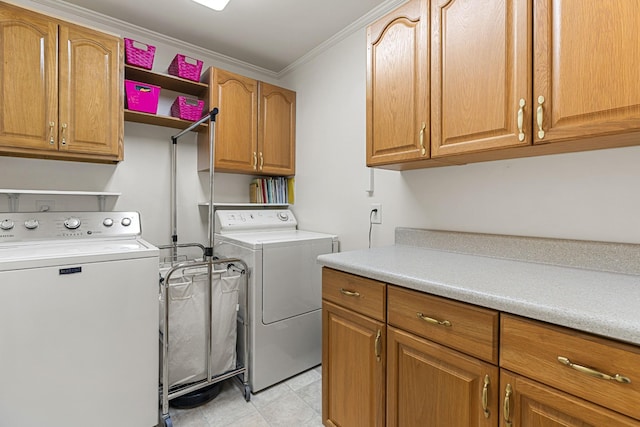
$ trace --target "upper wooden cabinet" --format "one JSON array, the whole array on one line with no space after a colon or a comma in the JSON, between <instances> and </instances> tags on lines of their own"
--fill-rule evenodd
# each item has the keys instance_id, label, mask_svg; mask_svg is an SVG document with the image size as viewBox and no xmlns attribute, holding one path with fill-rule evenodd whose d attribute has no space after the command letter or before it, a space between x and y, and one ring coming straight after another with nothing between
<instances>
[{"instance_id":1,"label":"upper wooden cabinet","mask_svg":"<svg viewBox=\"0 0 640 427\"><path fill-rule=\"evenodd\" d=\"M123 132L122 61L120 38L62 21L0 2L0 154L8 155L102 162L116 162L123 159Z\"/></svg>"},{"instance_id":2,"label":"upper wooden cabinet","mask_svg":"<svg viewBox=\"0 0 640 427\"><path fill-rule=\"evenodd\" d=\"M473 0L433 0L431 4L431 112L432 116L431 137L432 157L436 157L468 152L531 144L530 133L524 133L524 112L531 103L531 72L529 24L530 8L527 0L487 0L480 2ZM518 127L519 113L522 121L522 132ZM520 102L524 103L520 113Z\"/></svg>"},{"instance_id":3,"label":"upper wooden cabinet","mask_svg":"<svg viewBox=\"0 0 640 427\"><path fill-rule=\"evenodd\" d=\"M368 31L367 164L392 169L406 169L569 152L640 144L640 87L637 83L637 71L640 67L640 53L636 28L640 27L640 4L633 0L596 1L522 0L413 0L371 26ZM430 155L417 156L415 113L409 106L420 97L427 97L431 122L426 127L430 142ZM410 10L416 11L428 8L419 16L429 20L423 42L413 40L406 29L392 36ZM429 58L427 78L415 85L416 65L423 56ZM424 46L421 51L410 51L409 43ZM383 52L397 52L399 59Z\"/></svg>"},{"instance_id":4,"label":"upper wooden cabinet","mask_svg":"<svg viewBox=\"0 0 640 427\"><path fill-rule=\"evenodd\" d=\"M258 163L257 168L259 173L275 175L293 175L295 171L295 132L296 110L296 92L262 82L258 82L259 103L258 136Z\"/></svg>"},{"instance_id":5,"label":"upper wooden cabinet","mask_svg":"<svg viewBox=\"0 0 640 427\"><path fill-rule=\"evenodd\" d=\"M628 133L640 130L640 87L639 83L640 55L638 29L640 25L640 2L633 0L584 0L578 1L536 0L534 7L534 25L533 48L534 78L532 106L534 144L541 144L575 139L577 145L581 143L580 138ZM606 148L609 143L603 143L601 148Z\"/></svg>"},{"instance_id":6,"label":"upper wooden cabinet","mask_svg":"<svg viewBox=\"0 0 640 427\"><path fill-rule=\"evenodd\" d=\"M215 170L222 172L274 175L295 175L295 130L296 96L295 92L217 68L208 68L203 77L209 86L208 109L219 108L219 113L216 119L215 134ZM198 145L198 169L202 171L209 169L209 132L199 134Z\"/></svg>"},{"instance_id":7,"label":"upper wooden cabinet","mask_svg":"<svg viewBox=\"0 0 640 427\"><path fill-rule=\"evenodd\" d=\"M427 2L423 0L412 0L367 28L367 115L366 119L367 135L367 165L375 165L429 157L430 125L428 106L429 95L428 84L428 17Z\"/></svg>"}]
</instances>

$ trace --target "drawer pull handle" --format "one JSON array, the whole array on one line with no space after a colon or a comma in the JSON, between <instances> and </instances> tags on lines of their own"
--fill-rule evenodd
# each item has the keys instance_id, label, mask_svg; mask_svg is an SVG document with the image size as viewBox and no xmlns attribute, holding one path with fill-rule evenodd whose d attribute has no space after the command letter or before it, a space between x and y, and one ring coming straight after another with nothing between
<instances>
[{"instance_id":1,"label":"drawer pull handle","mask_svg":"<svg viewBox=\"0 0 640 427\"><path fill-rule=\"evenodd\" d=\"M504 402L503 411L505 426L507 427L511 427L512 425L512 421L510 420L511 416L510 404L510 400L512 393L512 388L510 384L506 385L505 393L505 397Z\"/></svg>"},{"instance_id":2,"label":"drawer pull handle","mask_svg":"<svg viewBox=\"0 0 640 427\"><path fill-rule=\"evenodd\" d=\"M616 381L620 383L628 384L632 382L629 378L619 374L615 374L612 376L598 371L594 369L573 363L566 357L558 356L558 361L563 364L569 367L578 371L586 374L600 379Z\"/></svg>"},{"instance_id":3,"label":"drawer pull handle","mask_svg":"<svg viewBox=\"0 0 640 427\"><path fill-rule=\"evenodd\" d=\"M443 326L448 327L452 326L451 322L447 320L439 320L426 316L422 313L418 312L419 313L416 313L417 317L425 321L430 324Z\"/></svg>"},{"instance_id":4,"label":"drawer pull handle","mask_svg":"<svg viewBox=\"0 0 640 427\"><path fill-rule=\"evenodd\" d=\"M484 383L482 393L482 406L485 418L489 418L490 416L490 412L488 408L488 388L490 384L490 380L489 375L485 375L484 379Z\"/></svg>"},{"instance_id":5,"label":"drawer pull handle","mask_svg":"<svg viewBox=\"0 0 640 427\"><path fill-rule=\"evenodd\" d=\"M340 291L343 295L357 297L361 296L360 295L360 293L356 291L352 291L341 288Z\"/></svg>"},{"instance_id":6,"label":"drawer pull handle","mask_svg":"<svg viewBox=\"0 0 640 427\"><path fill-rule=\"evenodd\" d=\"M376 357L377 362L380 362L381 358L381 330L378 330L377 333L375 341L374 349Z\"/></svg>"}]
</instances>

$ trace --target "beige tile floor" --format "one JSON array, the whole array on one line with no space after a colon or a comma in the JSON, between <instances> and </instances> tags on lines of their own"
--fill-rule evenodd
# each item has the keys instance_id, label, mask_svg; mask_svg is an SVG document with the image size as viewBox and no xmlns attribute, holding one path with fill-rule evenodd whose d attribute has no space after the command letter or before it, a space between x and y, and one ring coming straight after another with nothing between
<instances>
[{"instance_id":1,"label":"beige tile floor","mask_svg":"<svg viewBox=\"0 0 640 427\"><path fill-rule=\"evenodd\" d=\"M171 408L170 413L174 427L322 427L321 414L321 367L319 366L250 396L250 402L246 402L236 381L230 380L223 382L220 394L210 402L197 408L182 410Z\"/></svg>"}]
</instances>

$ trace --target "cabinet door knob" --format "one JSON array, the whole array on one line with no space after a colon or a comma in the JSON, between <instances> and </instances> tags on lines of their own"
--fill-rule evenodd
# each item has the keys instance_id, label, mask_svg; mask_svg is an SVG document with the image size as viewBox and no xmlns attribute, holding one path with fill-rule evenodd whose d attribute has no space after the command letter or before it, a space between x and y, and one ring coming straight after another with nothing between
<instances>
[{"instance_id":1,"label":"cabinet door knob","mask_svg":"<svg viewBox=\"0 0 640 427\"><path fill-rule=\"evenodd\" d=\"M61 127L62 127L61 136L61 143L62 145L66 145L66 139L65 132L67 128L67 124L65 123L63 123Z\"/></svg>"},{"instance_id":2,"label":"cabinet door knob","mask_svg":"<svg viewBox=\"0 0 640 427\"><path fill-rule=\"evenodd\" d=\"M379 330L378 329L377 334L375 340L375 351L376 359L379 363L380 362L381 358L381 331Z\"/></svg>"},{"instance_id":3,"label":"cabinet door knob","mask_svg":"<svg viewBox=\"0 0 640 427\"><path fill-rule=\"evenodd\" d=\"M519 109L517 114L517 118L518 132L519 130L518 137L519 141L523 142L525 138L525 134L523 130L524 120L524 109L526 102L524 98L522 98L519 102Z\"/></svg>"},{"instance_id":4,"label":"cabinet door knob","mask_svg":"<svg viewBox=\"0 0 640 427\"><path fill-rule=\"evenodd\" d=\"M482 406L485 418L489 418L490 416L490 412L488 408L488 389L490 384L490 380L489 375L485 375L484 379L484 383L482 393Z\"/></svg>"},{"instance_id":5,"label":"cabinet door knob","mask_svg":"<svg viewBox=\"0 0 640 427\"><path fill-rule=\"evenodd\" d=\"M260 161L259 170L261 171L263 170L264 162L263 153L261 152L259 152L259 157Z\"/></svg>"},{"instance_id":6,"label":"cabinet door knob","mask_svg":"<svg viewBox=\"0 0 640 427\"><path fill-rule=\"evenodd\" d=\"M421 129L419 135L419 139L421 150L421 154L423 157L426 153L426 149L424 143L424 135L426 127L426 126L425 122L422 122Z\"/></svg>"},{"instance_id":7,"label":"cabinet door knob","mask_svg":"<svg viewBox=\"0 0 640 427\"><path fill-rule=\"evenodd\" d=\"M512 393L512 389L511 384L507 384L506 387L505 392L505 396L503 408L503 412L505 425L506 427L510 427L512 426L511 415L510 404L510 400Z\"/></svg>"},{"instance_id":8,"label":"cabinet door knob","mask_svg":"<svg viewBox=\"0 0 640 427\"><path fill-rule=\"evenodd\" d=\"M538 137L539 139L543 139L545 135L545 133L543 129L543 104L545 100L544 95L543 97L542 95L538 97L537 117L538 133Z\"/></svg>"},{"instance_id":9,"label":"cabinet door knob","mask_svg":"<svg viewBox=\"0 0 640 427\"><path fill-rule=\"evenodd\" d=\"M49 129L50 133L49 144L52 145L55 143L54 134L55 122L51 121L49 123Z\"/></svg>"},{"instance_id":10,"label":"cabinet door knob","mask_svg":"<svg viewBox=\"0 0 640 427\"><path fill-rule=\"evenodd\" d=\"M253 152L253 161L252 168L255 170L257 170L257 153L255 152Z\"/></svg>"}]
</instances>

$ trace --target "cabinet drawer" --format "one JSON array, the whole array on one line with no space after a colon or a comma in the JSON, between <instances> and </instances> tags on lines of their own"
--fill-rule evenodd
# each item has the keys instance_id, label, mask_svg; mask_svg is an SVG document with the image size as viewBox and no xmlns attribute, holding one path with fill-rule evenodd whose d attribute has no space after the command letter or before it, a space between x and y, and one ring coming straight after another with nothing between
<instances>
[{"instance_id":1,"label":"cabinet drawer","mask_svg":"<svg viewBox=\"0 0 640 427\"><path fill-rule=\"evenodd\" d=\"M323 268L322 283L322 293L323 299L330 301L349 309L381 321L385 321L385 312L386 300L385 296L386 285L380 282L362 277L326 268Z\"/></svg>"},{"instance_id":2,"label":"cabinet drawer","mask_svg":"<svg viewBox=\"0 0 640 427\"><path fill-rule=\"evenodd\" d=\"M429 295L416 291L388 285L388 323L392 325L441 344L492 363L498 364L498 312L475 306Z\"/></svg>"},{"instance_id":3,"label":"cabinet drawer","mask_svg":"<svg viewBox=\"0 0 640 427\"><path fill-rule=\"evenodd\" d=\"M508 315L501 315L501 337L500 366L574 395L632 417L640 419L640 376L640 348L569 329ZM630 383L619 382L615 380L598 378L580 370L579 365L612 377L618 374L629 379ZM565 358L574 364L573 368L561 362L558 358Z\"/></svg>"}]
</instances>

